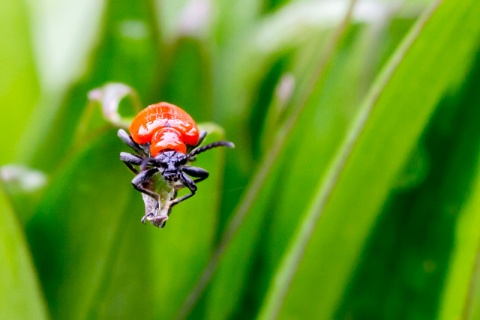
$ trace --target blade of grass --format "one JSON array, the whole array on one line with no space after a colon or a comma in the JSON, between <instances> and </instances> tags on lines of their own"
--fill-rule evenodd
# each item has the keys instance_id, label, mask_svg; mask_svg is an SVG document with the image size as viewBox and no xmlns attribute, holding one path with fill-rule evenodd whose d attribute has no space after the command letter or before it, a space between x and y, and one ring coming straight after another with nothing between
<instances>
[{"instance_id":1,"label":"blade of grass","mask_svg":"<svg viewBox=\"0 0 480 320\"><path fill-rule=\"evenodd\" d=\"M379 68L385 61L383 56L375 63L370 60L372 48L378 48L383 42L383 37L379 37L373 26L355 25L350 27L337 49L325 74L325 84L317 87L309 105L299 120L302 126L297 126L290 135L288 144L283 152L285 160L280 171L281 180L275 187L275 194L268 209L271 213L268 218L260 245L261 249L251 259L257 260L255 270L251 272L247 286L249 300L241 311L252 310L252 299L260 306L270 283L297 227L301 223L303 215L316 191L319 178L324 175L339 145L343 140L356 109L366 95L366 87L374 81L373 74L366 76L367 71L374 67ZM345 78L349 78L349 85L345 86ZM255 310L255 315L260 310ZM365 45L367 41L371 45ZM251 214L257 214L254 210Z\"/></svg>"},{"instance_id":2,"label":"blade of grass","mask_svg":"<svg viewBox=\"0 0 480 320\"><path fill-rule=\"evenodd\" d=\"M104 26L101 32L101 46L92 49L91 60L85 68L85 76L66 90L52 95L46 96L35 110L32 117L32 122L23 136L20 146L21 157L31 166L49 172L55 170L71 146L72 140L86 104L87 100L87 92L110 81L123 82L135 89L142 98L150 93L152 83L157 75L155 67L159 64L157 41L156 22L151 10L152 0L146 0L136 1L130 4L109 0L106 4L105 16L101 22ZM57 142L61 136L61 143Z\"/></svg>"},{"instance_id":3,"label":"blade of grass","mask_svg":"<svg viewBox=\"0 0 480 320\"><path fill-rule=\"evenodd\" d=\"M393 58L372 90L346 140L343 144L325 179L320 185L306 217L280 268L261 317L269 319L279 314L286 316L295 314L307 316L314 314L331 317L340 294L345 286L346 281L376 213L384 198L389 185L404 161L441 96L463 76L474 51L479 30L478 26L472 30L474 18L480 6L471 3L461 7L452 1L437 1L419 21ZM308 292L310 299L314 297L320 303L305 309L303 292ZM462 49L452 57L447 49L453 41ZM371 177L380 162L383 167L382 176ZM361 217L351 218L352 207L362 211ZM418 94L418 86L429 82L429 87ZM329 274L329 281L321 283L318 277ZM391 149L387 146L395 146L395 158L391 161ZM365 181L371 182L366 196ZM418 69L418 61L429 61ZM321 215L325 216L317 229L317 222ZM443 22L448 15L450 23L447 27ZM469 35L459 39L458 34ZM396 133L395 128L401 129L401 134ZM346 227L347 220L352 227ZM343 250L337 250L341 243ZM472 14L472 5L476 7ZM358 223L353 227L353 220Z\"/></svg>"},{"instance_id":4,"label":"blade of grass","mask_svg":"<svg viewBox=\"0 0 480 320\"><path fill-rule=\"evenodd\" d=\"M480 234L478 231L478 225L480 225L480 180L477 174L473 181L477 181L476 185L472 187L472 191L470 195L470 199L460 215L460 219L456 228L456 238L455 245L443 295L439 315L439 319L475 319L474 314L474 310L478 309L480 305L474 305L475 287L479 287L478 275L480 274L479 270ZM480 169L480 162L478 165Z\"/></svg>"},{"instance_id":5,"label":"blade of grass","mask_svg":"<svg viewBox=\"0 0 480 320\"><path fill-rule=\"evenodd\" d=\"M477 257L474 270L471 281L470 286L469 295L467 300L465 304L465 308L463 312L463 319L473 319L477 320L480 319L480 246L477 251Z\"/></svg>"},{"instance_id":6,"label":"blade of grass","mask_svg":"<svg viewBox=\"0 0 480 320\"><path fill-rule=\"evenodd\" d=\"M338 306L335 316L339 318L351 317L412 318L436 318L440 310L445 281L450 270L458 273L463 278L457 278L459 288L469 282L472 265L469 258L462 262L462 267L450 267L452 256L456 250L475 251L475 247L469 247L465 241L459 248L457 239L462 239L460 234L469 234L455 227L460 220L472 186L476 183L475 176L480 148L480 135L477 134L480 121L480 93L478 89L478 80L480 76L480 56L477 52L475 59L461 85L442 99L436 108L400 175L395 179L395 183L370 232L368 240L360 255L354 272L350 277L348 288L342 295L342 303ZM460 293L451 303L464 304ZM449 318L459 318L458 314Z\"/></svg>"},{"instance_id":7,"label":"blade of grass","mask_svg":"<svg viewBox=\"0 0 480 320\"><path fill-rule=\"evenodd\" d=\"M32 263L29 251L22 232L13 212L2 189L0 187L0 226L2 226L2 231L0 234L0 264L1 268L0 277L0 313L4 319L48 319L48 315L37 279L35 269Z\"/></svg>"},{"instance_id":8,"label":"blade of grass","mask_svg":"<svg viewBox=\"0 0 480 320\"><path fill-rule=\"evenodd\" d=\"M267 297L263 310L261 311L260 318L265 319L273 319L277 317L283 304L285 297L304 254L305 249L315 229L317 223L333 190L338 183L339 176L344 168L346 162L349 157L356 142L362 131L383 88L385 87L407 51L416 39L426 22L434 12L433 8L417 25L415 31L411 33L409 38L403 45L399 52L397 52L394 58L383 75L381 81L368 98L369 100L360 111L360 113L341 148L328 171L324 182L321 184L317 194L314 198L314 202L310 207L307 214L295 235L280 267L274 282Z\"/></svg>"},{"instance_id":9,"label":"blade of grass","mask_svg":"<svg viewBox=\"0 0 480 320\"><path fill-rule=\"evenodd\" d=\"M105 251L106 262L102 273L94 287L93 297L87 307L87 319L112 319L141 317L143 319L154 319L157 305L155 291L152 281L156 274L152 267L150 232L158 232L158 230L149 228L141 224L138 217L141 216L143 204L138 193L134 190L130 190L130 194L126 204L121 210L116 218L120 224L116 230L110 244L110 249ZM69 282L75 281L70 277ZM94 256L93 251L90 256ZM128 187L127 183L123 184Z\"/></svg>"},{"instance_id":10,"label":"blade of grass","mask_svg":"<svg viewBox=\"0 0 480 320\"><path fill-rule=\"evenodd\" d=\"M63 168L52 180L35 214L27 225L28 237L46 296L51 308L53 318L85 318L97 302L95 298L102 285L110 276L109 270L113 255L117 254L117 240L125 226L131 220L125 216L131 213L124 210L130 198L134 193L124 175L125 169L121 162L117 160L122 147L114 129L95 139Z\"/></svg>"},{"instance_id":11,"label":"blade of grass","mask_svg":"<svg viewBox=\"0 0 480 320\"><path fill-rule=\"evenodd\" d=\"M38 0L34 1L21 1L27 3L29 11L29 20L32 25L31 29L35 52L35 59L43 94L60 93L82 76L91 50L96 44L101 18L104 13L106 1L79 1L66 6L62 0Z\"/></svg>"},{"instance_id":12,"label":"blade of grass","mask_svg":"<svg viewBox=\"0 0 480 320\"><path fill-rule=\"evenodd\" d=\"M247 185L250 181L251 173L255 171L254 159L263 156L254 151L256 147L255 138L261 135L257 131L262 115L261 109L269 104L261 101L266 98L261 89L268 81L269 74L275 69L279 61L285 58L285 62L292 58L291 51L304 56L309 68L307 72L300 74L298 88L305 88L304 82L309 83L312 74L316 68L316 64L311 63L313 50L315 62L318 58L318 49L328 47L331 34L341 22L348 4L344 2L338 6L335 15L331 16L327 23L322 23L325 19L324 12L329 10L327 5L322 5L316 2L308 2L303 5L293 2L266 16L251 27L247 28L249 32L242 34L241 39L234 38L228 43L214 62L214 74L216 98L215 103L215 114L219 122L226 128L238 128L229 132L229 137L235 142L239 155L227 157L227 172L225 185L227 190ZM228 221L240 203L241 193L230 193L225 195L222 203L223 219L221 225L223 232ZM269 141L269 147L261 150L268 153L278 127L276 126ZM309 18L305 20L305 14L309 11ZM307 94L305 90L296 94ZM252 156L250 147L255 148Z\"/></svg>"},{"instance_id":13,"label":"blade of grass","mask_svg":"<svg viewBox=\"0 0 480 320\"><path fill-rule=\"evenodd\" d=\"M476 261L475 260L474 270L471 279L469 290L468 297L464 306L463 319L476 319L474 320L480 319L480 246L477 250Z\"/></svg>"},{"instance_id":14,"label":"blade of grass","mask_svg":"<svg viewBox=\"0 0 480 320\"><path fill-rule=\"evenodd\" d=\"M291 131L295 124L314 88L318 80L321 76L337 43L346 29L356 0L351 1L345 18L337 29L321 58L309 84L305 91L301 96L300 101L296 102L296 107L282 129L277 136L260 167L255 174L251 184L221 239L220 243L216 248L206 268L202 274L194 288L185 301L178 316L180 318L186 317L190 312L199 299L212 277L219 264L221 258L227 248L244 220L250 209L260 195L260 190L264 185L273 167L274 162L282 150L289 132Z\"/></svg>"},{"instance_id":15,"label":"blade of grass","mask_svg":"<svg viewBox=\"0 0 480 320\"><path fill-rule=\"evenodd\" d=\"M206 169L210 174L208 178L198 184L198 190L194 197L176 206L173 210L165 228L160 230L156 229L149 231L151 263L152 284L155 288L156 298L156 318L172 319L178 311L182 303L194 285L201 272L205 268L214 246L219 216L219 203L221 196L220 190L223 179L222 174L223 170L225 153L235 151L230 149L216 148L199 156L193 165ZM208 132L205 144L224 139L223 130L214 124L199 124L200 128ZM179 194L185 194L187 190L181 190Z\"/></svg>"},{"instance_id":16,"label":"blade of grass","mask_svg":"<svg viewBox=\"0 0 480 320\"><path fill-rule=\"evenodd\" d=\"M22 132L27 128L27 120L39 97L39 87L34 63L29 31L28 19L24 1L15 1L1 0L0 5L0 29L2 33L0 37L0 67L2 71L0 75L0 102L2 106L0 110L0 135L3 140L0 156L0 165L14 161ZM19 161L24 162L20 157Z\"/></svg>"}]
</instances>

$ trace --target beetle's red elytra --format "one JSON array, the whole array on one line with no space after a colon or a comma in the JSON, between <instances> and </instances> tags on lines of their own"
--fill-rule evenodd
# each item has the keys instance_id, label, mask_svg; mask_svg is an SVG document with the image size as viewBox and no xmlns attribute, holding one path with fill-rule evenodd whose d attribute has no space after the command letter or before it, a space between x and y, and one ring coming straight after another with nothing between
<instances>
[{"instance_id":1,"label":"beetle's red elytra","mask_svg":"<svg viewBox=\"0 0 480 320\"><path fill-rule=\"evenodd\" d=\"M139 144L143 144L150 143L150 154L154 157L164 150L173 150L185 154L188 146L196 146L199 140L199 131L195 122L189 114L179 107L165 102L161 102L149 106L143 110L135 117L130 126L129 130L134 141Z\"/></svg>"}]
</instances>

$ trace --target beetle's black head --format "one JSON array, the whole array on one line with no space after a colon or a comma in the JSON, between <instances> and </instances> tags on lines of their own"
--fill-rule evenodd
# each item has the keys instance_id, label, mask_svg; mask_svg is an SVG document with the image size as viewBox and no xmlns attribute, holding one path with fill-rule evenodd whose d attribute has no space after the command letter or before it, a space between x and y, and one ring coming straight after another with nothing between
<instances>
[{"instance_id":1,"label":"beetle's black head","mask_svg":"<svg viewBox=\"0 0 480 320\"><path fill-rule=\"evenodd\" d=\"M187 157L183 154L179 152L175 151L164 151L155 157L155 163L162 169L161 172L166 181L171 182L175 182L179 180L181 172L181 166L187 163Z\"/></svg>"}]
</instances>

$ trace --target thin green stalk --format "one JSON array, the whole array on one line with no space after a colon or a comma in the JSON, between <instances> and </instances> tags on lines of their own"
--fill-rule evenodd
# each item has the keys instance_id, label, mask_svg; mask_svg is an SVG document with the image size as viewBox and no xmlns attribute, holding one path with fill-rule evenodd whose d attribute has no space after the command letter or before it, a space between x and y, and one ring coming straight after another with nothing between
<instances>
[{"instance_id":1,"label":"thin green stalk","mask_svg":"<svg viewBox=\"0 0 480 320\"><path fill-rule=\"evenodd\" d=\"M313 202L310 207L292 242L290 247L285 255L272 285L267 296L264 306L260 313L260 319L273 319L277 318L291 284L304 254L306 247L310 240L314 231L318 221L322 214L338 181L347 160L352 152L354 146L363 130L368 119L383 89L387 84L407 52L419 35L426 23L438 7L442 0L438 0L421 18L388 65L388 66L370 93L360 112L328 171L325 179L319 187Z\"/></svg>"},{"instance_id":2,"label":"thin green stalk","mask_svg":"<svg viewBox=\"0 0 480 320\"><path fill-rule=\"evenodd\" d=\"M270 150L265 153L266 155L260 167L256 172L243 200L235 213L221 239L220 243L215 249L209 262L195 286L186 299L176 318L183 319L190 313L211 280L218 266L222 256L228 246L255 202L260 193L261 188L265 185L267 178L270 174L274 166L274 163L285 146L288 135L293 129L300 115L304 109L314 90L315 86L321 78L327 65L331 58L337 45L347 29L356 0L351 0L346 15L336 30L321 57L305 92L301 97L291 115L279 131L272 145Z\"/></svg>"}]
</instances>

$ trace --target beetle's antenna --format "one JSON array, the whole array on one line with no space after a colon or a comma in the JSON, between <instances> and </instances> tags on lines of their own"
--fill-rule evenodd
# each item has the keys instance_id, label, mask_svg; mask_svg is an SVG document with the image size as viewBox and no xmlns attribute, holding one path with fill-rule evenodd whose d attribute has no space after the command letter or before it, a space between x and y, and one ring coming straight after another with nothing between
<instances>
[{"instance_id":1,"label":"beetle's antenna","mask_svg":"<svg viewBox=\"0 0 480 320\"><path fill-rule=\"evenodd\" d=\"M232 142L224 141L218 141L195 149L186 155L187 158L190 158L205 151L209 150L216 147L220 147L224 146L225 147L234 148L234 144Z\"/></svg>"}]
</instances>

